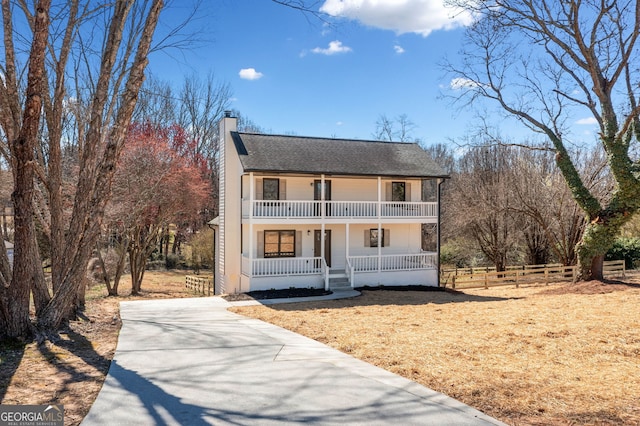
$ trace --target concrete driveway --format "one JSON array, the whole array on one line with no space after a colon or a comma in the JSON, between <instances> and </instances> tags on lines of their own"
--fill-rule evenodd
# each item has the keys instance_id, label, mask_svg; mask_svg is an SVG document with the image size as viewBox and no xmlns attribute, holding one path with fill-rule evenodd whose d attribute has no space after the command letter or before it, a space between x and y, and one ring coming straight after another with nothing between
<instances>
[{"instance_id":1,"label":"concrete driveway","mask_svg":"<svg viewBox=\"0 0 640 426\"><path fill-rule=\"evenodd\" d=\"M499 425L503 424L455 400L386 371L365 363L310 339L267 323L228 312L229 303L217 297L205 298L125 302L121 304L122 327L116 352L102 390L82 424L86 426L99 425L272 425L305 423L323 425Z\"/></svg>"}]
</instances>

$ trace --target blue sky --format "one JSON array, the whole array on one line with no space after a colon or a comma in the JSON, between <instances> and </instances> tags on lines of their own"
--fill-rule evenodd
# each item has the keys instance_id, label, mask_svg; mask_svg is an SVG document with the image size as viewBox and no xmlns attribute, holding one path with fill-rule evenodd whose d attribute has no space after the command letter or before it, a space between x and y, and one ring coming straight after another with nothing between
<instances>
[{"instance_id":1,"label":"blue sky","mask_svg":"<svg viewBox=\"0 0 640 426\"><path fill-rule=\"evenodd\" d=\"M205 0L204 13L194 24L200 26L200 35L205 41L170 57L162 51L151 56L150 70L157 77L180 84L185 76L195 73L203 75L213 71L218 80L229 83L233 92L232 107L268 131L274 133L293 133L299 135L371 139L381 113L392 119L404 113L416 126L411 135L427 143L448 143L449 139L461 139L474 125L472 110L461 111L439 96L449 90L450 83L439 65L445 58L456 59L465 25L472 21L468 17L443 8L440 0L321 0L317 4L333 25L326 26L319 20L268 0ZM170 19L179 19L181 9L169 9ZM510 131L526 134L523 130L512 127Z\"/></svg>"}]
</instances>

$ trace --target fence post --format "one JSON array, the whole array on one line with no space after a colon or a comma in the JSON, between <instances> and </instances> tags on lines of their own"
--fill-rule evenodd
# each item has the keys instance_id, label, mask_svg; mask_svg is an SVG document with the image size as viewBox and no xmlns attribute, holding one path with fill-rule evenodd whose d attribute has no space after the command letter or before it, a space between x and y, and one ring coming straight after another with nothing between
<instances>
[{"instance_id":1,"label":"fence post","mask_svg":"<svg viewBox=\"0 0 640 426\"><path fill-rule=\"evenodd\" d=\"M488 286L488 273L486 273L484 277L484 281L485 289L486 289L490 288Z\"/></svg>"},{"instance_id":2,"label":"fence post","mask_svg":"<svg viewBox=\"0 0 640 426\"><path fill-rule=\"evenodd\" d=\"M519 282L518 278L520 273L520 271L516 270L515 271L515 276L516 288L519 288Z\"/></svg>"},{"instance_id":3,"label":"fence post","mask_svg":"<svg viewBox=\"0 0 640 426\"><path fill-rule=\"evenodd\" d=\"M455 289L456 287L456 278L455 274L452 278L452 288Z\"/></svg>"},{"instance_id":4,"label":"fence post","mask_svg":"<svg viewBox=\"0 0 640 426\"><path fill-rule=\"evenodd\" d=\"M549 284L548 275L549 275L548 272L548 268L545 267L544 271L545 283L547 285Z\"/></svg>"}]
</instances>

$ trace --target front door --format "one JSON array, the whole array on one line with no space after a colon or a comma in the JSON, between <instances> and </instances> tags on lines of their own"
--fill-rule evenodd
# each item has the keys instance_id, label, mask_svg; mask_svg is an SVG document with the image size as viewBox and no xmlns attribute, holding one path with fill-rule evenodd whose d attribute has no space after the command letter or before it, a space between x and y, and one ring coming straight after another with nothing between
<instances>
[{"instance_id":1,"label":"front door","mask_svg":"<svg viewBox=\"0 0 640 426\"><path fill-rule=\"evenodd\" d=\"M324 246L325 244L324 251L325 251L324 256L327 266L331 267L331 230L325 230L325 237ZM314 230L314 257L321 257L321 236L322 230Z\"/></svg>"}]
</instances>

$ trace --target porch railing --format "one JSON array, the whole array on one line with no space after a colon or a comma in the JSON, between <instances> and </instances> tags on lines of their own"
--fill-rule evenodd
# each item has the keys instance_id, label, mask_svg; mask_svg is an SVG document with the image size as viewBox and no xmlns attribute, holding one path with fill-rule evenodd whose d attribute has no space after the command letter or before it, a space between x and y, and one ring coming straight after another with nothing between
<instances>
[{"instance_id":1,"label":"porch railing","mask_svg":"<svg viewBox=\"0 0 640 426\"><path fill-rule=\"evenodd\" d=\"M345 271L349 281L351 287L353 288L354 286L354 278L355 272L350 257L347 257L346 262Z\"/></svg>"},{"instance_id":2,"label":"porch railing","mask_svg":"<svg viewBox=\"0 0 640 426\"><path fill-rule=\"evenodd\" d=\"M306 257L284 258L260 258L250 259L243 256L242 263L242 270L244 274L255 277L258 276L276 276L324 274L326 268L324 261L321 257Z\"/></svg>"},{"instance_id":3,"label":"porch railing","mask_svg":"<svg viewBox=\"0 0 640 426\"><path fill-rule=\"evenodd\" d=\"M251 211L253 217L264 218L316 218L324 216L328 218L364 218L431 217L437 217L437 202L388 202L366 201L319 201L309 200L305 201L285 200L243 200L242 204L243 210L243 217L248 218Z\"/></svg>"},{"instance_id":4,"label":"porch railing","mask_svg":"<svg viewBox=\"0 0 640 426\"><path fill-rule=\"evenodd\" d=\"M433 269L437 268L436 253L422 253L420 254L407 254L375 256L349 256L348 262L353 272L393 271L406 270Z\"/></svg>"}]
</instances>

